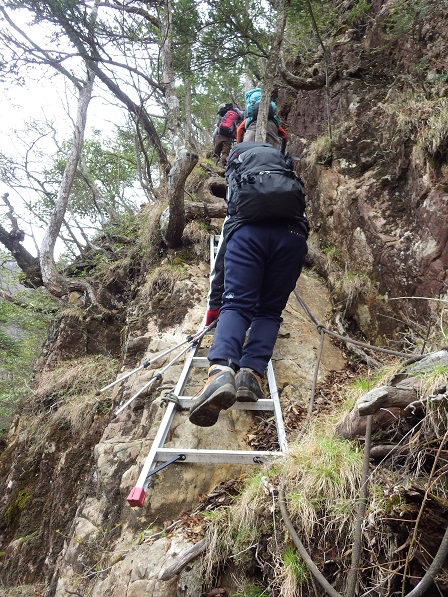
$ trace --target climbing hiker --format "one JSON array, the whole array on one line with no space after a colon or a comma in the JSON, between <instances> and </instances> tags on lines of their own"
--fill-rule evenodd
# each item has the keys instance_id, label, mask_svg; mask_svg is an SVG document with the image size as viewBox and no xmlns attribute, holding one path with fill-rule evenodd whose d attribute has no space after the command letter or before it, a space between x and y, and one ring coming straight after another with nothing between
<instances>
[{"instance_id":1,"label":"climbing hiker","mask_svg":"<svg viewBox=\"0 0 448 597\"><path fill-rule=\"evenodd\" d=\"M246 106L244 114L245 118L237 128L236 139L237 143L249 141L255 141L258 112L262 94L261 88L255 88L245 93L245 100ZM285 153L288 136L286 131L280 124L277 114L277 107L275 102L271 101L269 106L267 127L266 136L266 141L282 152Z\"/></svg>"},{"instance_id":2,"label":"climbing hiker","mask_svg":"<svg viewBox=\"0 0 448 597\"><path fill-rule=\"evenodd\" d=\"M239 109L234 107L232 103L223 104L225 103L219 105L218 111L219 119L213 135L214 151L214 156L217 161L224 169L236 134L237 126L245 114Z\"/></svg>"},{"instance_id":3,"label":"climbing hiker","mask_svg":"<svg viewBox=\"0 0 448 597\"><path fill-rule=\"evenodd\" d=\"M209 367L208 378L204 388L190 409L189 421L203 427L215 425L221 410L230 408L236 401L256 401L263 397L262 385L264 373L272 354L281 321L281 314L301 272L303 260L307 252L308 223L305 214L305 196L302 181L293 173L292 160L268 143L244 142L235 146L230 154L225 174L227 182L227 213L211 279L205 325L218 319L213 344L208 353ZM245 344L247 329L249 333Z\"/></svg>"}]
</instances>

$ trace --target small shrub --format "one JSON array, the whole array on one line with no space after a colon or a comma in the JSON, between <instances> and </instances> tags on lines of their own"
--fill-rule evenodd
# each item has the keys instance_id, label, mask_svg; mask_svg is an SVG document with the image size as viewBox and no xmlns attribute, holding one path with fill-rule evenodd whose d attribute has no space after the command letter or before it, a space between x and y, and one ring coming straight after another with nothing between
<instances>
[{"instance_id":1,"label":"small shrub","mask_svg":"<svg viewBox=\"0 0 448 597\"><path fill-rule=\"evenodd\" d=\"M5 520L8 525L12 523L20 514L24 510L32 495L31 491L28 489L21 489L18 493L16 498L8 507L5 512L4 516Z\"/></svg>"}]
</instances>

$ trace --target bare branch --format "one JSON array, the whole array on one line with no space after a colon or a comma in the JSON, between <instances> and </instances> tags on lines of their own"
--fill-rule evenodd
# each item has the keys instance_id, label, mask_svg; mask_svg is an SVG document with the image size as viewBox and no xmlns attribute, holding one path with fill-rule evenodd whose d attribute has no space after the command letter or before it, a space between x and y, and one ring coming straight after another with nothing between
<instances>
[{"instance_id":1,"label":"bare branch","mask_svg":"<svg viewBox=\"0 0 448 597\"><path fill-rule=\"evenodd\" d=\"M80 81L69 71L62 66L61 65L59 60L55 60L47 51L41 48L32 40L28 37L26 33L17 26L11 19L8 14L3 7L0 6L0 11L10 26L16 31L38 52L42 55L46 63L50 64L51 66L71 80L74 85L79 89L80 85Z\"/></svg>"},{"instance_id":2,"label":"bare branch","mask_svg":"<svg viewBox=\"0 0 448 597\"><path fill-rule=\"evenodd\" d=\"M105 7L126 12L131 14L135 14L141 16L155 27L159 28L159 20L155 17L142 8L138 7L130 6L123 3L119 4L119 3L112 4L108 2L100 2L97 6Z\"/></svg>"}]
</instances>

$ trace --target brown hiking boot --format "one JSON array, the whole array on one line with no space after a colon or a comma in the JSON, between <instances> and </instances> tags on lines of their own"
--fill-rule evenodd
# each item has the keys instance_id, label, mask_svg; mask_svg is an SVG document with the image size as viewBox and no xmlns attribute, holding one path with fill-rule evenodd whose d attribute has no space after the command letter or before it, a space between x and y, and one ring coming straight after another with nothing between
<instances>
[{"instance_id":1,"label":"brown hiking boot","mask_svg":"<svg viewBox=\"0 0 448 597\"><path fill-rule=\"evenodd\" d=\"M221 410L225 410L231 407L236 401L236 393L234 372L231 367L217 365L212 365L209 370L209 377L202 392L195 401L190 410L189 418L190 422L196 425L206 427L213 426L217 421Z\"/></svg>"},{"instance_id":2,"label":"brown hiking boot","mask_svg":"<svg viewBox=\"0 0 448 597\"><path fill-rule=\"evenodd\" d=\"M262 388L263 384L263 380L257 373L250 369L246 368L241 368L237 373L235 378L236 390L236 398L238 402L257 402L258 399L262 399L265 397Z\"/></svg>"}]
</instances>

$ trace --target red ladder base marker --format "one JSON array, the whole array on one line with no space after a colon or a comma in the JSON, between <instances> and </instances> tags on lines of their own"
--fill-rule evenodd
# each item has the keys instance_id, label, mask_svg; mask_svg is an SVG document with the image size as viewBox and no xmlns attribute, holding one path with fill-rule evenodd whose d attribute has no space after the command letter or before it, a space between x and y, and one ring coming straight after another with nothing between
<instances>
[{"instance_id":1,"label":"red ladder base marker","mask_svg":"<svg viewBox=\"0 0 448 597\"><path fill-rule=\"evenodd\" d=\"M132 507L138 506L139 507L143 507L146 496L146 492L143 488L139 487L134 487L131 491L127 498L128 503Z\"/></svg>"}]
</instances>

